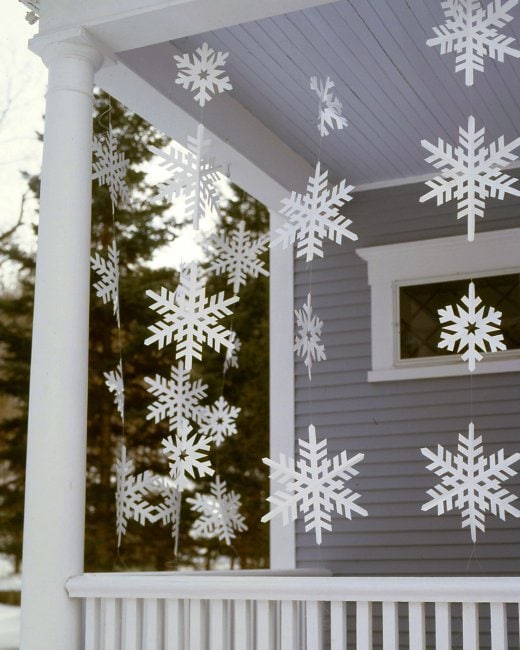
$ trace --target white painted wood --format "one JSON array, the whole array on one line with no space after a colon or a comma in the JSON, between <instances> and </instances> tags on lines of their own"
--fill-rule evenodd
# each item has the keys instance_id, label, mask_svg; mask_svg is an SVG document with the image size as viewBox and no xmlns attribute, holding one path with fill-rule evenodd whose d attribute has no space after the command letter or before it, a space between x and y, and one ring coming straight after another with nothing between
<instances>
[{"instance_id":1,"label":"white painted wood","mask_svg":"<svg viewBox=\"0 0 520 650\"><path fill-rule=\"evenodd\" d=\"M318 601L308 601L306 604L306 611L305 615L306 625L306 632L307 650L322 650L323 638L323 628L322 603Z\"/></svg>"},{"instance_id":2,"label":"white painted wood","mask_svg":"<svg viewBox=\"0 0 520 650\"><path fill-rule=\"evenodd\" d=\"M211 600L209 604L209 614L210 618L209 623L209 635L211 646L211 650L228 650L229 646L227 638L227 630L228 632L226 615L227 611L226 604L221 598L216 600Z\"/></svg>"},{"instance_id":3,"label":"white painted wood","mask_svg":"<svg viewBox=\"0 0 520 650\"><path fill-rule=\"evenodd\" d=\"M204 602L200 599L191 599L189 605L189 646L190 650L205 650L205 632L206 628L205 611Z\"/></svg>"},{"instance_id":4,"label":"white painted wood","mask_svg":"<svg viewBox=\"0 0 520 650\"><path fill-rule=\"evenodd\" d=\"M142 650L157 650L158 644L158 603L156 599L148 598L143 601L142 638Z\"/></svg>"},{"instance_id":5,"label":"white painted wood","mask_svg":"<svg viewBox=\"0 0 520 650\"><path fill-rule=\"evenodd\" d=\"M101 637L103 650L116 650L116 601L113 597L108 599L104 599L101 604Z\"/></svg>"},{"instance_id":6,"label":"white painted wood","mask_svg":"<svg viewBox=\"0 0 520 650\"><path fill-rule=\"evenodd\" d=\"M356 650L372 650L372 640L373 636L372 629L372 602L358 601L356 604Z\"/></svg>"},{"instance_id":7,"label":"white painted wood","mask_svg":"<svg viewBox=\"0 0 520 650\"><path fill-rule=\"evenodd\" d=\"M436 650L451 650L452 645L451 640L451 612L450 603L446 602L437 602L435 605L435 636Z\"/></svg>"},{"instance_id":8,"label":"white painted wood","mask_svg":"<svg viewBox=\"0 0 520 650\"><path fill-rule=\"evenodd\" d=\"M507 617L506 604L502 603L490 603L490 610L491 632L491 642L492 650L507 650L508 646L507 623Z\"/></svg>"},{"instance_id":9,"label":"white painted wood","mask_svg":"<svg viewBox=\"0 0 520 650\"><path fill-rule=\"evenodd\" d=\"M296 602L289 600L281 600L280 615L281 619L280 624L280 646L289 650L296 650L297 629Z\"/></svg>"},{"instance_id":10,"label":"white painted wood","mask_svg":"<svg viewBox=\"0 0 520 650\"><path fill-rule=\"evenodd\" d=\"M399 628L398 603L394 602L382 602L382 609L383 631L383 650L399 650Z\"/></svg>"},{"instance_id":11,"label":"white painted wood","mask_svg":"<svg viewBox=\"0 0 520 650\"><path fill-rule=\"evenodd\" d=\"M244 648L244 650L251 650L251 628L249 616L249 603L244 600L236 600L233 604L233 632L234 648Z\"/></svg>"},{"instance_id":12,"label":"white painted wood","mask_svg":"<svg viewBox=\"0 0 520 650\"><path fill-rule=\"evenodd\" d=\"M332 601L330 605L331 650L346 650L347 646L347 603L340 601Z\"/></svg>"},{"instance_id":13,"label":"white painted wood","mask_svg":"<svg viewBox=\"0 0 520 650\"><path fill-rule=\"evenodd\" d=\"M478 604L474 603L463 603L462 609L463 621L463 650L479 650L479 629Z\"/></svg>"},{"instance_id":14,"label":"white painted wood","mask_svg":"<svg viewBox=\"0 0 520 650\"><path fill-rule=\"evenodd\" d=\"M127 598L123 600L121 608L121 635L122 633L121 645L124 650L137 650L137 599L133 598Z\"/></svg>"},{"instance_id":15,"label":"white painted wood","mask_svg":"<svg viewBox=\"0 0 520 650\"><path fill-rule=\"evenodd\" d=\"M184 628L183 603L176 598L166 599L165 606L164 635L165 641L165 650L183 650L184 644Z\"/></svg>"},{"instance_id":16,"label":"white painted wood","mask_svg":"<svg viewBox=\"0 0 520 650\"><path fill-rule=\"evenodd\" d=\"M256 647L259 650L274 650L272 646L272 635L271 604L269 600L259 600L256 604Z\"/></svg>"},{"instance_id":17,"label":"white painted wood","mask_svg":"<svg viewBox=\"0 0 520 650\"><path fill-rule=\"evenodd\" d=\"M87 598L85 604L85 643L84 650L97 650L98 644L98 626L97 607L98 601L94 598Z\"/></svg>"},{"instance_id":18,"label":"white painted wood","mask_svg":"<svg viewBox=\"0 0 520 650\"><path fill-rule=\"evenodd\" d=\"M426 645L425 622L425 612L424 603L420 602L411 602L408 607L409 611L409 636L410 650L425 650Z\"/></svg>"},{"instance_id":19,"label":"white painted wood","mask_svg":"<svg viewBox=\"0 0 520 650\"><path fill-rule=\"evenodd\" d=\"M90 248L92 93L94 71L101 65L102 58L96 49L86 42L53 43L42 55L50 70L46 108L32 346L25 498L21 632L21 646L26 650L80 649L81 613L80 603L68 599L64 586L68 578L83 572L85 488Z\"/></svg>"}]
</instances>

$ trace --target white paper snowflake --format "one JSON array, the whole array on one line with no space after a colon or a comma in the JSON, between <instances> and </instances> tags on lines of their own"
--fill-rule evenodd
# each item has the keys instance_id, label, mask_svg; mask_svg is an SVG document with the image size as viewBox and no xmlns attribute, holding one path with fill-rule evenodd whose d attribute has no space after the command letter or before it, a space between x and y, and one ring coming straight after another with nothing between
<instances>
[{"instance_id":1,"label":"white paper snowflake","mask_svg":"<svg viewBox=\"0 0 520 650\"><path fill-rule=\"evenodd\" d=\"M261 522L266 522L281 514L284 526L297 518L298 509L305 514L305 532L314 530L317 544L322 544L322 530L331 531L331 513L332 509L351 520L353 512L363 516L368 516L367 511L355 502L361 496L343 485L359 472L353 467L365 457L361 452L348 459L346 450L333 457L331 462L327 457L327 439L317 442L315 427L311 424L308 429L309 441L298 440L300 458L296 464L293 458L280 454L279 462L264 457L263 462L273 470L269 477L284 486L284 490L279 490L267 499L274 507L271 511L262 517Z\"/></svg>"},{"instance_id":2,"label":"white paper snowflake","mask_svg":"<svg viewBox=\"0 0 520 650\"><path fill-rule=\"evenodd\" d=\"M342 104L332 91L335 85L333 81L327 76L325 80L319 79L315 76L310 78L310 86L311 90L315 91L319 99L319 117L318 128L321 136L324 137L332 130L336 129L340 130L349 125L346 119L342 114Z\"/></svg>"},{"instance_id":3,"label":"white paper snowflake","mask_svg":"<svg viewBox=\"0 0 520 650\"><path fill-rule=\"evenodd\" d=\"M269 235L265 234L255 238L251 232L245 229L245 222L241 221L230 237L222 235L213 235L208 242L214 248L215 256L208 270L217 274L229 273L228 284L232 284L234 293L238 294L241 285L245 285L248 275L257 278L260 274L267 277L269 273L264 267L264 262L258 258L262 253L266 251L269 243Z\"/></svg>"},{"instance_id":4,"label":"white paper snowflake","mask_svg":"<svg viewBox=\"0 0 520 650\"><path fill-rule=\"evenodd\" d=\"M125 159L124 154L117 151L117 141L110 126L106 134L94 138L93 145L93 151L96 159L93 163L93 171L92 180L98 180L100 185L108 185L113 209L118 205L121 207L127 206L129 199L128 187L125 180L129 161Z\"/></svg>"},{"instance_id":5,"label":"white paper snowflake","mask_svg":"<svg viewBox=\"0 0 520 650\"><path fill-rule=\"evenodd\" d=\"M147 390L157 398L148 408L147 420L153 419L157 423L165 418L169 418L169 430L175 430L181 427L183 420L191 420L199 423L201 411L200 400L206 397L207 385L200 379L190 383L190 373L185 369L182 360L177 367L171 365L171 379L166 379L156 373L155 378L145 377L145 381L148 385Z\"/></svg>"},{"instance_id":6,"label":"white paper snowflake","mask_svg":"<svg viewBox=\"0 0 520 650\"><path fill-rule=\"evenodd\" d=\"M241 409L231 405L221 396L212 406L203 408L201 412L201 417L200 432L202 433L218 447L226 438L236 434L237 432L236 420L240 413Z\"/></svg>"},{"instance_id":7,"label":"white paper snowflake","mask_svg":"<svg viewBox=\"0 0 520 650\"><path fill-rule=\"evenodd\" d=\"M432 28L436 36L425 41L428 46L435 46L439 45L441 54L456 52L456 64L455 71L465 70L465 82L467 86L473 85L474 77L474 71L484 71L484 55L503 63L505 54L515 57L520 57L520 51L510 46L515 38L500 34L498 30L508 23L514 18L508 12L517 5L518 0L494 0L488 3L484 9L481 5L481 0L445 0L441 3L446 19L445 24Z\"/></svg>"},{"instance_id":8,"label":"white paper snowflake","mask_svg":"<svg viewBox=\"0 0 520 650\"><path fill-rule=\"evenodd\" d=\"M132 519L144 526L147 522L153 523L156 519L156 508L147 501L147 496L154 491L155 476L149 471L134 475L135 466L132 460L127 459L126 447L122 444L120 458L116 458L116 515L117 545L120 546L122 536L126 533L128 520Z\"/></svg>"},{"instance_id":9,"label":"white paper snowflake","mask_svg":"<svg viewBox=\"0 0 520 650\"><path fill-rule=\"evenodd\" d=\"M123 421L124 421L124 405L125 401L123 377L122 360L120 360L116 369L108 372L103 373L105 378L105 382L109 391L114 394L114 402L118 411L120 414Z\"/></svg>"},{"instance_id":10,"label":"white paper snowflake","mask_svg":"<svg viewBox=\"0 0 520 650\"><path fill-rule=\"evenodd\" d=\"M317 315L313 313L311 302L311 294L309 293L306 301L299 310L295 310L296 324L298 329L295 337L294 350L299 357L303 358L305 366L307 367L309 380L311 380L311 371L313 363L326 360L325 349L324 345L320 343L321 339L321 333L323 322Z\"/></svg>"},{"instance_id":11,"label":"white paper snowflake","mask_svg":"<svg viewBox=\"0 0 520 650\"><path fill-rule=\"evenodd\" d=\"M170 202L183 199L184 203L184 214L186 218L192 220L194 229L198 229L200 218L204 217L207 212L220 216L219 193L216 183L220 180L220 167L208 156L210 145L210 139L204 137L204 126L199 123L196 137L189 136L187 149L175 143L165 152L155 147L150 147L150 151L162 159L160 166L165 168L171 175L170 179L158 184L158 198L164 198Z\"/></svg>"},{"instance_id":12,"label":"white paper snowflake","mask_svg":"<svg viewBox=\"0 0 520 650\"><path fill-rule=\"evenodd\" d=\"M191 508L195 513L200 513L200 517L195 522L190 532L193 537L211 538L217 538L229 545L236 536L237 532L246 531L245 519L240 513L240 496L233 491L226 491L226 483L217 474L215 481L211 483L209 495L196 494L194 498L187 498L186 501L191 504Z\"/></svg>"},{"instance_id":13,"label":"white paper snowflake","mask_svg":"<svg viewBox=\"0 0 520 650\"><path fill-rule=\"evenodd\" d=\"M468 226L468 240L473 242L475 230L475 217L484 217L485 198L492 197L502 200L507 193L520 197L520 190L511 186L518 180L500 172L504 167L518 158L511 152L520 145L520 136L506 145L502 136L488 146L483 146L484 141L485 127L476 132L474 116L469 116L467 130L459 126L459 144L456 148L439 138L436 146L425 140L421 141L422 146L433 154L425 160L443 172L432 180L425 182L432 190L420 197L420 203L435 198L438 206L454 198L457 200L457 219L467 218Z\"/></svg>"},{"instance_id":14,"label":"white paper snowflake","mask_svg":"<svg viewBox=\"0 0 520 650\"><path fill-rule=\"evenodd\" d=\"M91 259L91 267L102 279L93 285L97 296L101 298L104 305L111 301L113 304L113 313L116 318L118 327L120 326L119 291L119 252L114 241L108 249L108 259L106 260L97 253Z\"/></svg>"},{"instance_id":15,"label":"white paper snowflake","mask_svg":"<svg viewBox=\"0 0 520 650\"><path fill-rule=\"evenodd\" d=\"M239 367L238 360L238 353L241 348L241 342L238 337L235 331L231 330L231 338L230 336L231 343L230 347L226 351L224 363L224 372L226 372L232 367L237 368Z\"/></svg>"},{"instance_id":16,"label":"white paper snowflake","mask_svg":"<svg viewBox=\"0 0 520 650\"><path fill-rule=\"evenodd\" d=\"M174 555L177 555L180 532L181 504L182 493L176 488L174 482L168 477L156 477L155 483L157 494L161 497L161 501L156 510L155 521L159 522L163 525L171 525L171 535L174 541Z\"/></svg>"},{"instance_id":17,"label":"white paper snowflake","mask_svg":"<svg viewBox=\"0 0 520 650\"><path fill-rule=\"evenodd\" d=\"M181 270L179 285L174 293L163 287L160 294L149 290L145 293L155 301L150 307L164 318L148 328L154 333L144 341L146 345L157 343L160 349L174 339L177 344L176 358L180 359L185 358L186 370L191 371L193 359L201 359L202 344L205 343L219 352L221 345L227 349L231 346L231 331L219 324L219 320L232 313L228 307L239 300L238 295L225 299L223 291L207 299L206 294L206 280L200 276L197 264L193 263Z\"/></svg>"},{"instance_id":18,"label":"white paper snowflake","mask_svg":"<svg viewBox=\"0 0 520 650\"><path fill-rule=\"evenodd\" d=\"M190 480L205 476L211 476L215 473L207 456L210 446L211 439L205 435L191 434L193 429L185 419L176 433L174 439L171 435L162 440L163 451L169 462L170 474L177 489L181 492L190 484Z\"/></svg>"},{"instance_id":19,"label":"white paper snowflake","mask_svg":"<svg viewBox=\"0 0 520 650\"><path fill-rule=\"evenodd\" d=\"M501 483L518 473L510 467L520 459L520 452L505 458L503 448L489 457L483 457L482 436L475 438L474 431L474 423L469 423L468 438L459 433L457 451L455 456L439 444L435 453L427 448L421 448L422 455L432 461L426 468L442 478L442 482L426 492L432 499L422 506L423 512L437 507L437 514L441 515L455 508L462 512L462 527L470 527L472 542L476 541L477 530L485 531L485 513L490 512L504 520L507 513L515 517L520 517L520 511L510 504L518 498L502 487Z\"/></svg>"},{"instance_id":20,"label":"white paper snowflake","mask_svg":"<svg viewBox=\"0 0 520 650\"><path fill-rule=\"evenodd\" d=\"M233 89L229 79L223 68L229 53L215 52L207 43L203 43L190 58L190 54L174 55L179 71L175 83L180 85L184 88L196 92L194 98L202 108L210 100L214 94Z\"/></svg>"},{"instance_id":21,"label":"white paper snowflake","mask_svg":"<svg viewBox=\"0 0 520 650\"><path fill-rule=\"evenodd\" d=\"M469 372L475 371L475 362L482 359L482 352L493 352L506 349L503 339L503 335L497 331L500 325L502 313L490 306L485 316L485 306L479 307L483 301L475 294L475 283L470 282L468 288L468 295L460 299L464 306L457 305L457 314L451 305L445 307L438 310L440 323L444 326L438 347L459 353L463 351L462 360L468 362Z\"/></svg>"},{"instance_id":22,"label":"white paper snowflake","mask_svg":"<svg viewBox=\"0 0 520 650\"><path fill-rule=\"evenodd\" d=\"M292 191L290 198L282 201L283 206L279 213L288 217L289 221L275 232L279 235L271 242L271 246L281 243L284 249L297 240L297 257L306 256L306 262L311 261L315 255L323 258L322 241L325 236L339 244L344 236L354 241L359 238L347 228L353 222L339 213L339 209L343 203L352 199L349 193L354 189L352 185L347 186L345 180L329 189L328 184L328 171L322 172L318 161L314 176L309 178L306 196Z\"/></svg>"}]
</instances>

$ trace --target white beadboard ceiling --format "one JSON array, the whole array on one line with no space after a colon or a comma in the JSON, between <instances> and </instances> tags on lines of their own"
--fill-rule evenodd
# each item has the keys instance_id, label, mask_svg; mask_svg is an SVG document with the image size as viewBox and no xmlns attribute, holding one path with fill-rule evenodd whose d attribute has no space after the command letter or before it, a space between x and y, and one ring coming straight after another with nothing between
<instances>
[{"instance_id":1,"label":"white beadboard ceiling","mask_svg":"<svg viewBox=\"0 0 520 650\"><path fill-rule=\"evenodd\" d=\"M440 55L439 49L426 46L425 41L433 35L432 27L445 22L440 0L341 0L325 5L181 39L167 45L159 44L122 53L121 59L174 102L200 120L201 113L190 92L174 84L176 68L172 55L177 52L193 52L206 40L213 49L229 52L227 71L233 85L230 95L312 166L319 156L334 178L343 177L355 185L390 182L433 173L433 169L424 160L426 153L419 143L424 138L434 143L439 137L456 142L459 125L465 125L470 114L475 116L478 126L486 126L486 142L503 134L508 142L520 134L520 59L508 57L502 64L486 57L484 73L476 73L474 87L465 87L463 72L455 73L454 54ZM309 78L313 75L332 77L349 123L348 129L333 132L321 141L317 128L317 97L309 88ZM216 96L202 111L202 121L217 131L220 96ZM520 8L519 4L511 12L515 19L501 31L517 40L516 47L520 48Z\"/></svg>"}]
</instances>

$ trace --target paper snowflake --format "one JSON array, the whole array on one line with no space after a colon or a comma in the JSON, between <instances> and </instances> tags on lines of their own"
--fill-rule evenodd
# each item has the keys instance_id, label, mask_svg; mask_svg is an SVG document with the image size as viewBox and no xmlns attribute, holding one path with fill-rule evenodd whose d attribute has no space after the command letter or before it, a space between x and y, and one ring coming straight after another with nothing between
<instances>
[{"instance_id":1,"label":"paper snowflake","mask_svg":"<svg viewBox=\"0 0 520 650\"><path fill-rule=\"evenodd\" d=\"M118 365L115 370L103 373L105 378L105 382L109 391L114 394L114 402L118 411L120 414L123 421L124 421L124 405L125 401L123 377L122 360L120 360Z\"/></svg>"},{"instance_id":2,"label":"paper snowflake","mask_svg":"<svg viewBox=\"0 0 520 650\"><path fill-rule=\"evenodd\" d=\"M200 432L207 436L218 448L225 438L237 434L236 420L241 410L239 407L231 406L221 395L213 406L203 408L201 412L201 417Z\"/></svg>"},{"instance_id":3,"label":"paper snowflake","mask_svg":"<svg viewBox=\"0 0 520 650\"><path fill-rule=\"evenodd\" d=\"M445 24L433 28L436 36L425 41L428 46L435 46L439 45L441 54L456 52L456 71L465 70L465 82L467 86L473 85L473 80L474 71L484 71L484 55L503 63L505 54L515 57L520 57L520 51L510 46L515 38L500 34L498 30L514 19L508 12L517 5L518 0L492 0L484 9L481 5L481 0L445 0L441 3L446 19Z\"/></svg>"},{"instance_id":4,"label":"paper snowflake","mask_svg":"<svg viewBox=\"0 0 520 650\"><path fill-rule=\"evenodd\" d=\"M246 531L245 519L240 513L240 497L233 491L226 491L226 483L217 475L210 487L210 494L202 495L196 494L194 498L187 498L186 501L191 504L192 511L200 513L200 517L196 520L190 532L191 536L211 539L217 538L229 545L236 536L236 533Z\"/></svg>"},{"instance_id":5,"label":"paper snowflake","mask_svg":"<svg viewBox=\"0 0 520 650\"><path fill-rule=\"evenodd\" d=\"M327 76L325 80L319 79L315 76L310 78L310 86L311 90L315 91L319 99L319 119L318 128L321 136L324 137L332 130L336 129L340 130L349 125L346 119L342 114L342 104L331 90L334 88L334 82Z\"/></svg>"},{"instance_id":6,"label":"paper snowflake","mask_svg":"<svg viewBox=\"0 0 520 650\"><path fill-rule=\"evenodd\" d=\"M421 449L422 454L431 461L427 468L442 478L442 482L426 492L432 499L422 506L423 512L437 507L437 514L441 515L455 508L462 512L462 527L470 527L472 542L476 541L477 530L485 531L485 513L490 512L504 520L507 513L515 517L520 517L520 511L510 504L518 498L502 487L501 483L518 473L510 467L520 459L520 452L505 458L503 448L489 457L483 456L482 436L475 438L473 423L469 423L468 437L459 434L456 456L438 444L436 453L426 448Z\"/></svg>"},{"instance_id":7,"label":"paper snowflake","mask_svg":"<svg viewBox=\"0 0 520 650\"><path fill-rule=\"evenodd\" d=\"M108 185L113 210L119 204L121 208L128 204L129 198L128 188L125 180L129 161L125 159L124 154L117 151L117 142L111 127L110 127L107 133L101 136L95 137L93 143L93 151L96 159L93 163L93 171L92 180L98 180L100 185Z\"/></svg>"},{"instance_id":8,"label":"paper snowflake","mask_svg":"<svg viewBox=\"0 0 520 650\"><path fill-rule=\"evenodd\" d=\"M165 152L155 147L150 147L150 151L162 159L160 166L165 168L171 175L170 179L158 184L158 198L164 198L170 202L183 199L184 203L184 213L185 217L192 220L195 230L199 228L199 220L208 212L220 215L219 194L216 184L220 179L220 168L208 155L210 144L210 139L204 137L204 126L199 123L196 137L189 136L187 149L175 143Z\"/></svg>"},{"instance_id":9,"label":"paper snowflake","mask_svg":"<svg viewBox=\"0 0 520 650\"><path fill-rule=\"evenodd\" d=\"M184 88L196 92L194 98L202 107L212 99L212 95L233 89L229 79L223 68L229 53L215 52L207 43L203 43L190 58L190 54L174 55L179 71L175 83L180 85Z\"/></svg>"},{"instance_id":10,"label":"paper snowflake","mask_svg":"<svg viewBox=\"0 0 520 650\"><path fill-rule=\"evenodd\" d=\"M308 375L310 381L311 379L311 371L313 362L318 362L326 359L324 344L320 344L323 321L315 314L313 314L311 302L311 294L309 293L306 301L299 310L295 310L296 324L298 329L295 337L294 350L298 356L304 359L304 363L308 370Z\"/></svg>"},{"instance_id":11,"label":"paper snowflake","mask_svg":"<svg viewBox=\"0 0 520 650\"><path fill-rule=\"evenodd\" d=\"M177 555L180 531L181 503L182 494L175 486L174 482L167 477L156 477L155 485L158 496L162 499L156 510L155 521L159 522L163 525L171 525L171 535L174 541L174 555Z\"/></svg>"},{"instance_id":12,"label":"paper snowflake","mask_svg":"<svg viewBox=\"0 0 520 650\"><path fill-rule=\"evenodd\" d=\"M293 458L280 454L279 462L264 457L263 462L273 470L269 477L278 481L285 489L276 491L268 500L274 507L271 511L262 517L261 521L266 522L281 514L284 526L297 518L298 509L305 514L305 532L315 530L316 544L322 544L322 530L331 531L331 511L335 510L339 514L351 519L353 512L363 516L368 516L367 511L355 502L361 495L345 487L345 483L358 473L354 466L364 458L364 454L359 453L349 459L345 450L330 460L327 456L327 439L317 443L315 427L311 424L308 429L309 441L298 440L300 458L296 464Z\"/></svg>"},{"instance_id":13,"label":"paper snowflake","mask_svg":"<svg viewBox=\"0 0 520 650\"><path fill-rule=\"evenodd\" d=\"M228 283L232 285L234 294L238 294L241 285L246 284L248 275L257 278L260 274L267 277L269 273L264 267L264 263L258 257L266 251L269 243L269 235L265 234L255 238L250 231L245 229L245 222L241 221L230 237L222 235L214 235L210 238L210 242L216 254L208 270L220 274L227 272L229 276Z\"/></svg>"},{"instance_id":14,"label":"paper snowflake","mask_svg":"<svg viewBox=\"0 0 520 650\"><path fill-rule=\"evenodd\" d=\"M96 251L94 257L91 257L91 267L102 279L93 285L97 296L101 298L104 304L111 302L113 303L113 313L116 318L118 327L120 326L119 293L119 252L114 241L108 249L108 260L103 259Z\"/></svg>"},{"instance_id":15,"label":"paper snowflake","mask_svg":"<svg viewBox=\"0 0 520 650\"><path fill-rule=\"evenodd\" d=\"M135 467L132 460L127 459L126 447L122 444L120 457L116 461L116 524L118 547L120 546L122 536L126 533L128 520L132 519L144 526L147 522L153 523L156 518L156 508L147 501L147 496L154 491L155 477L149 470L134 476Z\"/></svg>"},{"instance_id":16,"label":"paper snowflake","mask_svg":"<svg viewBox=\"0 0 520 650\"><path fill-rule=\"evenodd\" d=\"M438 310L440 323L444 326L438 347L459 353L465 350L462 356L462 361L468 361L469 372L474 372L476 362L482 359L481 352L505 350L506 346L503 342L503 335L497 331L500 325L502 313L490 306L485 316L485 306L479 307L482 301L475 293L475 283L470 282L468 288L468 295L460 299L464 306L457 305L457 314L451 305L445 307Z\"/></svg>"},{"instance_id":17,"label":"paper snowflake","mask_svg":"<svg viewBox=\"0 0 520 650\"><path fill-rule=\"evenodd\" d=\"M174 293L163 287L160 294L149 290L145 293L155 301L150 307L164 318L150 327L153 334L144 341L146 345L157 343L160 349L174 339L177 344L176 358L185 359L187 371L191 371L193 359L201 360L202 343L205 343L219 352L221 345L228 349L231 345L231 331L219 324L219 320L232 313L228 307L239 300L238 295L225 299L223 291L207 299L206 294L206 280L200 276L197 265L193 263L181 270L179 285Z\"/></svg>"},{"instance_id":18,"label":"paper snowflake","mask_svg":"<svg viewBox=\"0 0 520 650\"><path fill-rule=\"evenodd\" d=\"M190 373L185 369L182 360L177 367L171 365L171 379L166 379L156 373L155 378L145 377L145 381L148 385L147 390L157 398L148 408L147 420L153 419L157 423L163 419L169 417L169 430L175 430L181 427L183 420L191 420L199 423L201 410L200 401L206 397L207 384L203 384L201 379L190 382Z\"/></svg>"},{"instance_id":19,"label":"paper snowflake","mask_svg":"<svg viewBox=\"0 0 520 650\"><path fill-rule=\"evenodd\" d=\"M297 240L297 257L306 256L306 262L311 261L315 255L323 258L322 241L326 236L340 245L343 236L355 241L359 238L347 228L353 222L339 213L339 209L343 203L352 199L349 193L354 189L352 185L347 186L344 179L339 184L328 189L328 171L322 172L318 161L314 176L309 178L306 196L292 191L290 198L282 201L283 206L279 213L288 217L289 221L275 232L279 235L271 243L271 247L281 242L284 249Z\"/></svg>"},{"instance_id":20,"label":"paper snowflake","mask_svg":"<svg viewBox=\"0 0 520 650\"><path fill-rule=\"evenodd\" d=\"M488 146L483 146L484 141L485 127L476 132L474 116L469 116L467 130L459 126L459 144L456 148L439 138L436 146L425 140L421 141L422 146L433 154L425 160L443 172L432 180L425 182L432 190L420 197L420 203L435 197L438 206L454 198L457 199L457 219L467 218L468 226L468 240L473 242L475 230L475 217L484 217L485 198L492 197L502 200L507 193L520 197L520 190L512 187L516 179L500 172L503 168L518 157L511 152L520 145L520 136L506 145L502 136Z\"/></svg>"},{"instance_id":21,"label":"paper snowflake","mask_svg":"<svg viewBox=\"0 0 520 650\"><path fill-rule=\"evenodd\" d=\"M238 368L238 353L241 348L241 342L238 337L235 331L231 330L231 345L226 351L224 363L224 372L227 372L231 367Z\"/></svg>"},{"instance_id":22,"label":"paper snowflake","mask_svg":"<svg viewBox=\"0 0 520 650\"><path fill-rule=\"evenodd\" d=\"M174 439L171 435L162 440L163 452L169 461L170 473L176 488L181 492L190 484L190 479L206 476L211 476L215 473L207 456L210 446L211 439L204 434L200 435L196 434L190 435L193 429L185 419L176 433Z\"/></svg>"}]
</instances>

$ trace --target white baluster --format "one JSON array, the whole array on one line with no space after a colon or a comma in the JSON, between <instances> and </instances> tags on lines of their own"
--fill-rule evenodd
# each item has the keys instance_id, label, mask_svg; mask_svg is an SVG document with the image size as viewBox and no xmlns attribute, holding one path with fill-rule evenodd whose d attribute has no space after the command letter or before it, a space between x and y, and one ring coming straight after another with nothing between
<instances>
[{"instance_id":1,"label":"white baluster","mask_svg":"<svg viewBox=\"0 0 520 650\"><path fill-rule=\"evenodd\" d=\"M98 650L98 634L97 636L98 626L97 607L98 603L95 598L87 598L85 608L85 650Z\"/></svg>"},{"instance_id":2,"label":"white baluster","mask_svg":"<svg viewBox=\"0 0 520 650\"><path fill-rule=\"evenodd\" d=\"M184 618L182 609L182 602L177 599L167 599L165 603L165 624L164 628L165 650L184 650Z\"/></svg>"},{"instance_id":3,"label":"white baluster","mask_svg":"<svg viewBox=\"0 0 520 650\"><path fill-rule=\"evenodd\" d=\"M234 641L234 650L251 650L251 641L250 626L248 618L249 604L246 600L236 600L233 605L234 617L233 635Z\"/></svg>"},{"instance_id":4,"label":"white baluster","mask_svg":"<svg viewBox=\"0 0 520 650\"><path fill-rule=\"evenodd\" d=\"M398 604L394 602L383 602L382 605L383 629L383 650L399 650L399 637L398 614Z\"/></svg>"},{"instance_id":5,"label":"white baluster","mask_svg":"<svg viewBox=\"0 0 520 650\"><path fill-rule=\"evenodd\" d=\"M412 602L409 605L409 634L410 650L424 650L426 645L425 630L424 603Z\"/></svg>"},{"instance_id":6,"label":"white baluster","mask_svg":"<svg viewBox=\"0 0 520 650\"><path fill-rule=\"evenodd\" d=\"M491 627L491 644L493 650L507 650L508 646L507 631L507 618L506 605L503 603L490 603Z\"/></svg>"},{"instance_id":7,"label":"white baluster","mask_svg":"<svg viewBox=\"0 0 520 650\"><path fill-rule=\"evenodd\" d=\"M372 650L372 603L363 601L358 601L356 605L356 630L357 650Z\"/></svg>"},{"instance_id":8,"label":"white baluster","mask_svg":"<svg viewBox=\"0 0 520 650\"><path fill-rule=\"evenodd\" d=\"M463 603L462 609L463 617L463 650L479 650L479 631L478 608L478 604L474 603Z\"/></svg>"},{"instance_id":9,"label":"white baluster","mask_svg":"<svg viewBox=\"0 0 520 650\"><path fill-rule=\"evenodd\" d=\"M347 606L345 602L341 601L332 601L330 605L331 629L331 650L346 650L347 646Z\"/></svg>"},{"instance_id":10,"label":"white baluster","mask_svg":"<svg viewBox=\"0 0 520 650\"><path fill-rule=\"evenodd\" d=\"M285 650L297 650L296 642L297 638L297 618L295 609L297 604L293 601L285 600L281 602L280 617L281 615L281 647Z\"/></svg>"},{"instance_id":11,"label":"white baluster","mask_svg":"<svg viewBox=\"0 0 520 650\"><path fill-rule=\"evenodd\" d=\"M158 646L158 617L157 600L152 598L146 598L143 602L143 628L142 632L143 646L143 650L157 650Z\"/></svg>"},{"instance_id":12,"label":"white baluster","mask_svg":"<svg viewBox=\"0 0 520 650\"><path fill-rule=\"evenodd\" d=\"M116 650L116 603L114 598L107 598L102 601L101 621L102 619L102 628L103 650Z\"/></svg>"},{"instance_id":13,"label":"white baluster","mask_svg":"<svg viewBox=\"0 0 520 650\"><path fill-rule=\"evenodd\" d=\"M210 600L209 606L210 622L210 631L209 638L210 650L228 650L227 631L225 623L226 622L225 603L222 599Z\"/></svg>"},{"instance_id":14,"label":"white baluster","mask_svg":"<svg viewBox=\"0 0 520 650\"><path fill-rule=\"evenodd\" d=\"M435 603L435 630L436 650L451 650L452 645L451 642L451 619L450 604L445 602Z\"/></svg>"},{"instance_id":15,"label":"white baluster","mask_svg":"<svg viewBox=\"0 0 520 650\"><path fill-rule=\"evenodd\" d=\"M322 608L321 602L315 601L308 601L306 604L306 628L307 650L322 650L323 638L323 631Z\"/></svg>"},{"instance_id":16,"label":"white baluster","mask_svg":"<svg viewBox=\"0 0 520 650\"><path fill-rule=\"evenodd\" d=\"M257 650L274 650L272 629L271 610L270 601L266 600L258 600L256 610L257 615L256 622L256 646Z\"/></svg>"},{"instance_id":17,"label":"white baluster","mask_svg":"<svg viewBox=\"0 0 520 650\"><path fill-rule=\"evenodd\" d=\"M189 620L189 650L205 650L205 628L206 630L204 614L205 614L203 603L200 599L190 599Z\"/></svg>"},{"instance_id":18,"label":"white baluster","mask_svg":"<svg viewBox=\"0 0 520 650\"><path fill-rule=\"evenodd\" d=\"M137 600L134 598L125 598L122 603L122 636L121 645L124 650L137 650Z\"/></svg>"}]
</instances>

